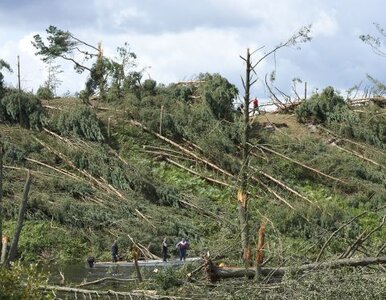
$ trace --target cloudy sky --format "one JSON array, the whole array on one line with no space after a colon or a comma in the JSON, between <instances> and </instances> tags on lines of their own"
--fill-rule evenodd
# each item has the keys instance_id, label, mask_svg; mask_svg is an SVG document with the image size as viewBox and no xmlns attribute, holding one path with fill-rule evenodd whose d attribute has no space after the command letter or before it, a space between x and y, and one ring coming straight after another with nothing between
<instances>
[{"instance_id":1,"label":"cloudy sky","mask_svg":"<svg viewBox=\"0 0 386 300\"><path fill-rule=\"evenodd\" d=\"M16 71L17 55L21 58L22 87L28 90L36 90L46 79L47 74L44 64L34 55L36 51L31 44L32 36L38 33L45 37L45 30L50 24L67 31L91 44L102 42L105 54L114 57L116 48L128 41L132 51L137 54L140 68L145 68L144 78L151 78L166 84L176 81L190 80L201 72L219 73L241 88L240 76L244 73L244 64L238 55L244 55L247 48L256 49L265 46L254 54L255 61L278 44L285 41L303 26L312 24L312 41L299 48L282 48L277 55L260 63L256 70L260 79L251 93L261 98L267 97L262 78L275 69L277 78L277 87L289 93L293 77L308 82L309 90L321 89L330 84L343 92L363 80L366 85L366 73L381 80L385 80L386 59L376 55L357 37L361 34L376 34L374 21L386 29L384 18L386 7L384 0L198 0L31 0L0 0L0 58L8 62ZM80 91L84 87L85 75L77 75L68 63L58 60L65 72L60 77L63 81L57 94ZM13 74L5 74L7 83L15 85L17 76Z\"/></svg>"}]
</instances>

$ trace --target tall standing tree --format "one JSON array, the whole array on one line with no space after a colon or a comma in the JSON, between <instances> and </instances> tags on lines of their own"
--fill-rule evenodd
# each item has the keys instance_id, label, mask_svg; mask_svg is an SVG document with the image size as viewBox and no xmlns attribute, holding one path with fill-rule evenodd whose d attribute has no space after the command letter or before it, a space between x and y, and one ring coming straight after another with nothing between
<instances>
[{"instance_id":1,"label":"tall standing tree","mask_svg":"<svg viewBox=\"0 0 386 300\"><path fill-rule=\"evenodd\" d=\"M251 254L248 215L248 195L247 191L249 174L248 173L248 169L250 158L250 149L249 145L250 137L250 89L258 80L256 69L261 62L271 55L275 54L280 48L295 46L307 42L311 40L310 33L310 26L302 28L294 34L285 42L281 43L268 52L264 54L254 63L252 57L260 48L252 52L251 53L249 48L247 49L245 57L241 56L239 57L246 63L245 76L241 78L244 90L243 117L243 128L241 140L242 142L242 165L239 178L241 178L237 195L239 218L241 237L241 243L243 254L244 265L249 267Z\"/></svg>"}]
</instances>

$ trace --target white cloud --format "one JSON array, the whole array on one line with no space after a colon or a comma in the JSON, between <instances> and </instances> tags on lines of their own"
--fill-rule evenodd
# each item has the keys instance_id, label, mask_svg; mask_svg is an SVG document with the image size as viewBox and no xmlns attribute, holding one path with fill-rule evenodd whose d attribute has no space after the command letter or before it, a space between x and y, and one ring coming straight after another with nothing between
<instances>
[{"instance_id":1,"label":"white cloud","mask_svg":"<svg viewBox=\"0 0 386 300\"><path fill-rule=\"evenodd\" d=\"M18 18L11 28L5 22L0 28L0 58L5 59L15 70L17 53L21 55L23 85L36 89L45 79L45 66L33 53L35 52L30 43L33 31L38 31L43 35L46 27L57 19L62 20L58 27L72 32L77 36L94 45L101 41L106 56L116 56L116 46L122 46L126 40L137 55L141 67L150 67L147 71L154 80L166 83L191 77L201 72L218 72L240 86L240 75L244 73L242 61L238 56L244 54L247 47L255 49L263 45L267 46L260 52L268 51L281 42L286 40L301 27L313 23L311 35L315 38L298 52L291 49L281 49L276 56L276 63L279 70L277 83L286 84L294 77L301 77L311 85L323 88L326 83L338 86L351 86L367 74L382 74L386 61L376 56L356 38L360 34L371 33L373 21L382 21L385 4L380 0L369 0L366 4L358 0L343 0L339 1L325 0L237 0L207 0L203 1L169 0L158 1L148 0L93 0L87 7L87 18L72 20L68 10L66 15L58 8L56 17L52 19L52 12L45 10L45 6L33 8L41 11L38 23ZM75 73L70 63L58 60L57 64L62 64L65 72L62 77L64 81L60 90L78 91L84 87L86 74L81 76ZM261 78L275 68L275 61L272 57L259 66L258 73ZM16 9L6 11L0 2L3 15L7 15L9 19L17 18ZM256 87L256 93L263 93L264 89L261 81ZM6 75L6 81L15 82L16 74ZM53 0L50 4L51 11L58 5ZM30 16L26 11L25 7L23 15Z\"/></svg>"},{"instance_id":2,"label":"white cloud","mask_svg":"<svg viewBox=\"0 0 386 300\"><path fill-rule=\"evenodd\" d=\"M336 18L336 11L332 10L328 13L324 11L320 12L317 18L312 25L312 30L314 38L315 37L320 35L327 36L334 36L337 32L339 27Z\"/></svg>"}]
</instances>

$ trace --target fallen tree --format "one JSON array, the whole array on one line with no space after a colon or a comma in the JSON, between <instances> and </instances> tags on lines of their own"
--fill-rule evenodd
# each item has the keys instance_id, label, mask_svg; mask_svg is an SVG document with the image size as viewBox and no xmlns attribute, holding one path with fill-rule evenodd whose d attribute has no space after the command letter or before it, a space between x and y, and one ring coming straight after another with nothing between
<instances>
[{"instance_id":1,"label":"fallen tree","mask_svg":"<svg viewBox=\"0 0 386 300\"><path fill-rule=\"evenodd\" d=\"M350 259L340 259L319 263L313 263L290 267L266 268L261 268L260 274L264 276L277 277L281 278L287 272L304 273L302 272L324 269L335 269L345 267L361 267L380 264L386 264L386 256L381 257L370 257ZM207 277L212 283L222 279L247 277L252 279L256 274L256 267L249 268L227 267L220 268L215 264L208 257L205 262L205 269Z\"/></svg>"}]
</instances>

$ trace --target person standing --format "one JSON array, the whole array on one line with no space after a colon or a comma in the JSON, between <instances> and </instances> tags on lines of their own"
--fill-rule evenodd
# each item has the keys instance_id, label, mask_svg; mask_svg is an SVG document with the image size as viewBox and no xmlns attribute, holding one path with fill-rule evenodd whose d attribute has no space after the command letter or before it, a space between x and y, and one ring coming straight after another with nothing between
<instances>
[{"instance_id":1,"label":"person standing","mask_svg":"<svg viewBox=\"0 0 386 300\"><path fill-rule=\"evenodd\" d=\"M165 262L167 261L168 247L167 243L167 239L166 236L163 240L162 245L162 253L163 261Z\"/></svg>"},{"instance_id":2,"label":"person standing","mask_svg":"<svg viewBox=\"0 0 386 300\"><path fill-rule=\"evenodd\" d=\"M255 97L253 100L253 115L260 110L258 108L259 104L258 99Z\"/></svg>"},{"instance_id":3,"label":"person standing","mask_svg":"<svg viewBox=\"0 0 386 300\"><path fill-rule=\"evenodd\" d=\"M185 261L187 252L188 247L189 249L189 244L187 240L184 238L179 242L177 243L176 247L179 249L180 261Z\"/></svg>"},{"instance_id":4,"label":"person standing","mask_svg":"<svg viewBox=\"0 0 386 300\"><path fill-rule=\"evenodd\" d=\"M117 262L118 260L118 245L116 240L115 240L111 247L112 260L113 262Z\"/></svg>"}]
</instances>

